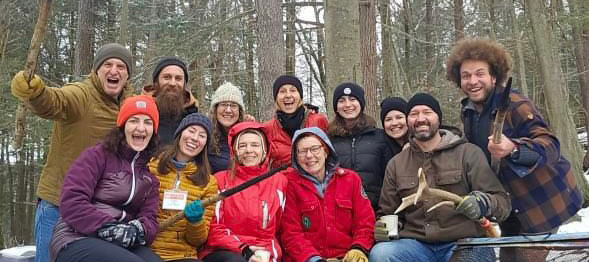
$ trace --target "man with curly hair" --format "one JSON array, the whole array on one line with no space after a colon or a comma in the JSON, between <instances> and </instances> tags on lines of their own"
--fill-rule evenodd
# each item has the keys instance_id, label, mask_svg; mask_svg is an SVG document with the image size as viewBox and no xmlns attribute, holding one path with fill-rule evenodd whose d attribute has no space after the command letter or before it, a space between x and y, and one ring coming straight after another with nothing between
<instances>
[{"instance_id":1,"label":"man with curly hair","mask_svg":"<svg viewBox=\"0 0 589 262\"><path fill-rule=\"evenodd\" d=\"M561 155L559 142L530 99L516 91L512 91L509 96L510 101L500 143L496 144L492 141L492 124L497 111L498 95L495 87L504 85L512 66L512 58L504 47L493 41L477 39L465 39L456 43L446 63L448 80L454 82L467 97L462 102L461 116L464 124L464 133L469 142L476 144L484 151L489 162L492 158L501 159L498 175L506 190L510 193L513 208L509 218L500 224L503 236L556 232L560 225L575 214L581 207L583 200L571 170L570 163ZM544 261L548 252L528 249L501 248L501 261Z\"/></svg>"}]
</instances>

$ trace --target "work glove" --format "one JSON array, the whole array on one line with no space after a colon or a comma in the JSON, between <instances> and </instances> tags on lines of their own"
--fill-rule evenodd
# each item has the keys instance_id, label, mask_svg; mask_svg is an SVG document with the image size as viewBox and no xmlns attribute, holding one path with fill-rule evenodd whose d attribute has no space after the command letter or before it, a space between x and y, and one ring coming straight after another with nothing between
<instances>
[{"instance_id":1,"label":"work glove","mask_svg":"<svg viewBox=\"0 0 589 262\"><path fill-rule=\"evenodd\" d=\"M145 245L144 232L143 228L140 222L136 220L131 220L128 224L122 223L107 223L100 228L97 232L98 237L104 240L120 246L127 249L134 247L137 245Z\"/></svg>"},{"instance_id":2,"label":"work glove","mask_svg":"<svg viewBox=\"0 0 589 262\"><path fill-rule=\"evenodd\" d=\"M353 248L347 252L342 261L345 262L368 262L368 259L365 253L359 249Z\"/></svg>"},{"instance_id":3,"label":"work glove","mask_svg":"<svg viewBox=\"0 0 589 262\"><path fill-rule=\"evenodd\" d=\"M186 205L186 206L184 210L185 216L187 220L191 223L196 223L201 221L204 213L204 210L201 204L201 200L196 200Z\"/></svg>"},{"instance_id":4,"label":"work glove","mask_svg":"<svg viewBox=\"0 0 589 262\"><path fill-rule=\"evenodd\" d=\"M489 216L491 212L490 209L490 205L491 201L489 195L485 193L478 191L473 191L466 196L465 196L456 208L456 210L472 220L478 220L484 216Z\"/></svg>"},{"instance_id":5,"label":"work glove","mask_svg":"<svg viewBox=\"0 0 589 262\"><path fill-rule=\"evenodd\" d=\"M14 96L23 99L28 99L36 97L44 89L45 85L40 77L35 74L32 79L29 83L25 77L24 71L19 71L13 78L11 82L11 91Z\"/></svg>"},{"instance_id":6,"label":"work glove","mask_svg":"<svg viewBox=\"0 0 589 262\"><path fill-rule=\"evenodd\" d=\"M374 237L377 242L388 241L390 240L388 233L389 233L384 222L380 221L378 221L375 223L374 232Z\"/></svg>"}]
</instances>

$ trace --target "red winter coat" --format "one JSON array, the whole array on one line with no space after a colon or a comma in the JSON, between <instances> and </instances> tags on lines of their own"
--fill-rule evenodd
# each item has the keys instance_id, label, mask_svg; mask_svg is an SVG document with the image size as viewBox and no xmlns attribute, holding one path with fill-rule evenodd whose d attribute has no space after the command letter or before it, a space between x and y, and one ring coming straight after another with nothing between
<instances>
[{"instance_id":1,"label":"red winter coat","mask_svg":"<svg viewBox=\"0 0 589 262\"><path fill-rule=\"evenodd\" d=\"M361 247L365 251L369 251L373 244L373 238L375 219L375 215L369 200L362 189L362 183L358 174L351 170L342 168L337 168L334 175L329 181L323 199L319 196L317 190L311 181L303 176L295 169L288 169L285 173L289 180L286 197L287 202L281 226L281 241L285 254L284 262L297 261L305 262L313 256L319 256L323 258L341 258L353 247Z\"/></svg>"},{"instance_id":2,"label":"red winter coat","mask_svg":"<svg viewBox=\"0 0 589 262\"><path fill-rule=\"evenodd\" d=\"M269 157L272 160L271 167L274 168L284 165L291 165L291 142L292 138L283 130L279 121L275 118L264 123L264 126L270 142L271 152ZM304 126L300 128L313 127L318 127L324 131L326 131L328 126L328 121L325 115L318 113L314 113L307 110L304 122Z\"/></svg>"},{"instance_id":3,"label":"red winter coat","mask_svg":"<svg viewBox=\"0 0 589 262\"><path fill-rule=\"evenodd\" d=\"M209 233L207 242L203 250L199 252L199 257L203 258L215 251L223 249L241 254L244 245L263 247L271 253L270 261L281 261L282 251L276 235L285 204L285 192L287 184L287 179L283 174L279 173L267 179L221 201L217 202L214 215L211 221ZM221 171L215 174L220 192L231 188L268 171L268 157L261 166L247 167L236 164L233 176L231 170ZM243 122L230 129L228 143L233 146L233 141L240 132L246 129L255 129L262 130L264 126L255 122Z\"/></svg>"}]
</instances>

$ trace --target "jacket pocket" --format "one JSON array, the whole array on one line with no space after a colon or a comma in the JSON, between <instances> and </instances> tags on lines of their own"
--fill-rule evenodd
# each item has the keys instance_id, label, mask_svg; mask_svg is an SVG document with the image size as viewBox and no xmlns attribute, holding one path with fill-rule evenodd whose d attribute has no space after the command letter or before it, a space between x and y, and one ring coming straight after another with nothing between
<instances>
[{"instance_id":1,"label":"jacket pocket","mask_svg":"<svg viewBox=\"0 0 589 262\"><path fill-rule=\"evenodd\" d=\"M317 232L319 228L318 222L320 223L319 219L319 215L317 214L319 210L319 201L306 201L301 203L301 214L300 221L303 232Z\"/></svg>"},{"instance_id":2,"label":"jacket pocket","mask_svg":"<svg viewBox=\"0 0 589 262\"><path fill-rule=\"evenodd\" d=\"M444 171L439 173L436 177L436 184L441 189L457 194L462 195L469 193L469 188L465 180L463 179L462 172L458 170L452 171Z\"/></svg>"},{"instance_id":3,"label":"jacket pocket","mask_svg":"<svg viewBox=\"0 0 589 262\"><path fill-rule=\"evenodd\" d=\"M410 190L415 188L416 189L418 185L418 177L416 176L398 176L397 179L398 187L399 191L404 190Z\"/></svg>"},{"instance_id":4,"label":"jacket pocket","mask_svg":"<svg viewBox=\"0 0 589 262\"><path fill-rule=\"evenodd\" d=\"M336 199L336 214L335 218L338 231L351 232L351 226L353 219L353 211L352 213L353 206L352 201L347 199Z\"/></svg>"}]
</instances>

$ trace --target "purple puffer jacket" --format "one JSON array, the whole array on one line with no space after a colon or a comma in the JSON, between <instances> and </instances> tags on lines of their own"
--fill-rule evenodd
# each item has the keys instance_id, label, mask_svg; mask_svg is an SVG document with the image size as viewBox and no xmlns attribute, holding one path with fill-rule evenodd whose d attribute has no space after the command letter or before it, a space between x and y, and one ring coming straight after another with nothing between
<instances>
[{"instance_id":1,"label":"purple puffer jacket","mask_svg":"<svg viewBox=\"0 0 589 262\"><path fill-rule=\"evenodd\" d=\"M95 235L97 230L105 223L119 221L127 222L133 219L138 219L144 227L146 240L148 245L153 241L158 229L157 216L159 201L159 180L149 172L146 165L149 157L145 152L137 152L127 147L122 150L120 158L105 149L102 143L85 150L71 166L65 178L60 199L60 218L54 230L50 248L51 255L53 261L58 253L65 245L81 238Z\"/></svg>"}]
</instances>

